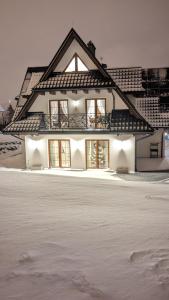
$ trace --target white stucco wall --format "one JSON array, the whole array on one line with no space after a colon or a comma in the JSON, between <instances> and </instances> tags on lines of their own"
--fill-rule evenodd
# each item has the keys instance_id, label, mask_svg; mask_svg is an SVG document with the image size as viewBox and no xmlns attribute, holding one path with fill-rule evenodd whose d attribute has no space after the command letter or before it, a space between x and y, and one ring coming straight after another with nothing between
<instances>
[{"instance_id":1,"label":"white stucco wall","mask_svg":"<svg viewBox=\"0 0 169 300\"><path fill-rule=\"evenodd\" d=\"M153 135L148 136L141 139L140 140L141 136L136 137L136 170L139 171L160 171L169 170L169 158L165 157L165 145L163 137L164 132L163 128L155 131ZM159 157L157 158L150 158L150 144L153 143L158 143L158 151Z\"/></svg>"},{"instance_id":2,"label":"white stucco wall","mask_svg":"<svg viewBox=\"0 0 169 300\"><path fill-rule=\"evenodd\" d=\"M116 91L113 91L113 92L115 99L115 109L128 109L127 105L126 105L119 95L118 95Z\"/></svg>"},{"instance_id":3,"label":"white stucco wall","mask_svg":"<svg viewBox=\"0 0 169 300\"><path fill-rule=\"evenodd\" d=\"M44 112L45 114L49 114L49 100L68 100L68 109L69 113L85 113L85 100L88 99L99 99L103 98L106 99L106 112L109 113L112 111L113 107L113 96L111 92L110 92L106 89L99 90L99 92L93 89L88 93L86 93L82 90L77 91L77 93L73 93L72 91L67 91L65 95L59 91L53 91L52 93L48 92L42 93L44 94L39 94L35 101L29 110L29 112ZM114 90L113 92L115 99L115 108L118 109L127 109L126 105L123 101Z\"/></svg>"},{"instance_id":4,"label":"white stucco wall","mask_svg":"<svg viewBox=\"0 0 169 300\"><path fill-rule=\"evenodd\" d=\"M149 158L150 156L150 144L152 143L156 143L160 144L158 146L159 159L161 156L161 149L163 140L162 137L164 130L162 129L158 129L160 130L156 130L153 134L146 136L148 137L144 136L143 139L141 136L137 136L136 139L136 154L137 158Z\"/></svg>"},{"instance_id":5,"label":"white stucco wall","mask_svg":"<svg viewBox=\"0 0 169 300\"><path fill-rule=\"evenodd\" d=\"M137 161L136 166L137 164L137 171L164 171L169 170L169 158L138 158Z\"/></svg>"},{"instance_id":6,"label":"white stucco wall","mask_svg":"<svg viewBox=\"0 0 169 300\"><path fill-rule=\"evenodd\" d=\"M86 169L86 157L85 140L88 139L109 140L109 168L115 171L119 168L124 167L128 168L129 172L135 171L135 138L130 135L122 135L118 136L109 134L60 134L56 135L50 135L28 136L25 137L26 161L27 168L32 168L36 167L49 168L48 145L48 139L70 139L71 155L71 169Z\"/></svg>"}]
</instances>

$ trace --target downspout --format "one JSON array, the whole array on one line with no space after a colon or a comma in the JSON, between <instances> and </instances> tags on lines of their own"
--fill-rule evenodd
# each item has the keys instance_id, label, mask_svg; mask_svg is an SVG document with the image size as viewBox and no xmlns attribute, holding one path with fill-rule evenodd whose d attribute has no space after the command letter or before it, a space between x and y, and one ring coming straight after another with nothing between
<instances>
[{"instance_id":1,"label":"downspout","mask_svg":"<svg viewBox=\"0 0 169 300\"><path fill-rule=\"evenodd\" d=\"M164 131L163 129L161 140L161 158L165 157L164 156Z\"/></svg>"},{"instance_id":2,"label":"downspout","mask_svg":"<svg viewBox=\"0 0 169 300\"><path fill-rule=\"evenodd\" d=\"M115 110L115 96L113 92L113 88L112 90L111 94L112 92L113 104L113 110Z\"/></svg>"}]
</instances>

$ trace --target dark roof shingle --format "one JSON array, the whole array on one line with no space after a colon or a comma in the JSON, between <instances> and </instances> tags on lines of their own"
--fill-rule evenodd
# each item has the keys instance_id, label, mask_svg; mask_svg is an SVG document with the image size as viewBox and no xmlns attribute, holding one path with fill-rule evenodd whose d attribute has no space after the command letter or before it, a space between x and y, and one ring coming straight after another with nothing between
<instances>
[{"instance_id":1,"label":"dark roof shingle","mask_svg":"<svg viewBox=\"0 0 169 300\"><path fill-rule=\"evenodd\" d=\"M133 67L129 68L117 68L107 69L108 74L110 75L113 80L117 85L123 92L140 91L144 91L144 89L142 86L142 68L140 67Z\"/></svg>"},{"instance_id":2,"label":"dark roof shingle","mask_svg":"<svg viewBox=\"0 0 169 300\"><path fill-rule=\"evenodd\" d=\"M76 88L74 89L81 88L92 88L111 87L113 86L113 82L111 79L105 78L101 75L99 71L92 71L88 72L82 72L62 73L57 73L53 74L53 76L49 78L45 81L40 82L35 86L34 90L49 89L71 89Z\"/></svg>"}]
</instances>

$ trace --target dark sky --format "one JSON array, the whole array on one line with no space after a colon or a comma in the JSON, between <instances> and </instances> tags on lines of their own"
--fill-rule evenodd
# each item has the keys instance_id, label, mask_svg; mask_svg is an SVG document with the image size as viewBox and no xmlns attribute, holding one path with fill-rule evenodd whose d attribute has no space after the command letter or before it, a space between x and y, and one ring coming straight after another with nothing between
<instances>
[{"instance_id":1,"label":"dark sky","mask_svg":"<svg viewBox=\"0 0 169 300\"><path fill-rule=\"evenodd\" d=\"M92 40L96 47L96 55L98 58L103 57L103 61L112 67L137 66L152 67L169 66L169 0L26 0L0 0L0 103L8 105L8 101L13 99L19 92L27 66L36 66L47 65L50 61L72 26L79 34L85 42Z\"/></svg>"}]
</instances>

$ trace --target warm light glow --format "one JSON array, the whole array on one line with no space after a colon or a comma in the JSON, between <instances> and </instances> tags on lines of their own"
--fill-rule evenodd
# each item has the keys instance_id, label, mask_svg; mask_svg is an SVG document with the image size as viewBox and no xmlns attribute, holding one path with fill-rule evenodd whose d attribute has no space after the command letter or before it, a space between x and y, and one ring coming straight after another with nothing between
<instances>
[{"instance_id":1,"label":"warm light glow","mask_svg":"<svg viewBox=\"0 0 169 300\"><path fill-rule=\"evenodd\" d=\"M122 141L120 140L115 139L114 141L113 139L113 144L114 148L115 148L119 150L123 149L122 148Z\"/></svg>"},{"instance_id":2,"label":"warm light glow","mask_svg":"<svg viewBox=\"0 0 169 300\"><path fill-rule=\"evenodd\" d=\"M129 140L125 140L124 142L123 140L122 147L123 150L127 150L131 149L131 141Z\"/></svg>"},{"instance_id":3,"label":"warm light glow","mask_svg":"<svg viewBox=\"0 0 169 300\"><path fill-rule=\"evenodd\" d=\"M65 72L71 72L75 71L75 57L74 57L66 69Z\"/></svg>"},{"instance_id":4,"label":"warm light glow","mask_svg":"<svg viewBox=\"0 0 169 300\"><path fill-rule=\"evenodd\" d=\"M122 140L124 141L116 139L113 141L113 143L114 147L118 150L122 150L126 151L130 149L131 147L131 141L129 140Z\"/></svg>"},{"instance_id":5,"label":"warm light glow","mask_svg":"<svg viewBox=\"0 0 169 300\"><path fill-rule=\"evenodd\" d=\"M42 146L42 140L40 140L28 139L28 148L32 150L38 149L39 150Z\"/></svg>"},{"instance_id":6,"label":"warm light glow","mask_svg":"<svg viewBox=\"0 0 169 300\"><path fill-rule=\"evenodd\" d=\"M73 151L78 150L83 151L84 149L84 141L82 140L76 140L72 139L71 142L71 148L75 150Z\"/></svg>"},{"instance_id":7,"label":"warm light glow","mask_svg":"<svg viewBox=\"0 0 169 300\"><path fill-rule=\"evenodd\" d=\"M88 71L87 67L86 67L80 59L79 57L77 58L78 64L78 71Z\"/></svg>"},{"instance_id":8,"label":"warm light glow","mask_svg":"<svg viewBox=\"0 0 169 300\"><path fill-rule=\"evenodd\" d=\"M79 101L78 100L74 100L73 103L73 104L76 109L79 105Z\"/></svg>"},{"instance_id":9,"label":"warm light glow","mask_svg":"<svg viewBox=\"0 0 169 300\"><path fill-rule=\"evenodd\" d=\"M73 58L66 69L65 72L69 72L82 71L88 71L87 67L86 67L79 57L76 56L74 57Z\"/></svg>"}]
</instances>

